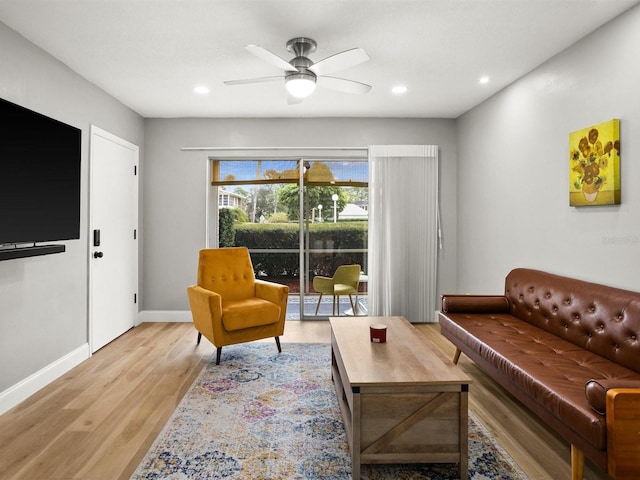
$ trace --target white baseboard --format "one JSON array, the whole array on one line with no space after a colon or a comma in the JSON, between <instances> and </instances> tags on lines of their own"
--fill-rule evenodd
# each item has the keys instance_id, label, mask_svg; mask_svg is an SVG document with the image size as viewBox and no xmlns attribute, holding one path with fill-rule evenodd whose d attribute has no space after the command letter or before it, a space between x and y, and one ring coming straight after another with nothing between
<instances>
[{"instance_id":1,"label":"white baseboard","mask_svg":"<svg viewBox=\"0 0 640 480\"><path fill-rule=\"evenodd\" d=\"M0 414L3 414L23 401L33 394L76 366L90 357L89 343L86 343L16 384L0 393Z\"/></svg>"},{"instance_id":2,"label":"white baseboard","mask_svg":"<svg viewBox=\"0 0 640 480\"><path fill-rule=\"evenodd\" d=\"M138 323L151 322L186 322L191 323L192 321L191 311L140 311L138 314Z\"/></svg>"}]
</instances>

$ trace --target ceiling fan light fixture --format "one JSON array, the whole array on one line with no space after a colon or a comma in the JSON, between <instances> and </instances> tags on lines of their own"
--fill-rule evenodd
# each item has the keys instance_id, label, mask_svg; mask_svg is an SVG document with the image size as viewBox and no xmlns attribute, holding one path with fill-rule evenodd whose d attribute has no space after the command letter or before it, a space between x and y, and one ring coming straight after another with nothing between
<instances>
[{"instance_id":1,"label":"ceiling fan light fixture","mask_svg":"<svg viewBox=\"0 0 640 480\"><path fill-rule=\"evenodd\" d=\"M300 73L287 76L286 81L286 89L291 95L297 98L306 98L315 90L316 84L316 79L314 75Z\"/></svg>"}]
</instances>

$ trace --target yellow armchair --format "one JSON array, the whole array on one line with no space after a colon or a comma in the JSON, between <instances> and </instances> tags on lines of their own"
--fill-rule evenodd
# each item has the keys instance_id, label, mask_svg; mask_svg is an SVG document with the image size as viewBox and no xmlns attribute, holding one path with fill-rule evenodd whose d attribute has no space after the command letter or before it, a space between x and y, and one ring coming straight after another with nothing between
<instances>
[{"instance_id":1,"label":"yellow armchair","mask_svg":"<svg viewBox=\"0 0 640 480\"><path fill-rule=\"evenodd\" d=\"M333 295L333 315L336 315L336 300L338 304L338 316L339 314L339 295L349 295L352 311L355 316L357 306L353 303L352 294L357 294L358 290L361 269L360 265L355 264L353 265L341 265L335 271L333 277L315 276L313 279L313 289L320 294L316 308L315 315L317 316L320 304L323 294Z\"/></svg>"},{"instance_id":2,"label":"yellow armchair","mask_svg":"<svg viewBox=\"0 0 640 480\"><path fill-rule=\"evenodd\" d=\"M274 336L279 353L281 349L279 337L284 331L288 294L288 286L255 279L251 258L247 247L231 247L233 248L204 249L200 251L197 278L197 285L188 286L187 290L194 326L198 332L197 345L203 335L217 348L216 357L216 365L220 363L222 347L228 345L247 342Z\"/></svg>"}]
</instances>

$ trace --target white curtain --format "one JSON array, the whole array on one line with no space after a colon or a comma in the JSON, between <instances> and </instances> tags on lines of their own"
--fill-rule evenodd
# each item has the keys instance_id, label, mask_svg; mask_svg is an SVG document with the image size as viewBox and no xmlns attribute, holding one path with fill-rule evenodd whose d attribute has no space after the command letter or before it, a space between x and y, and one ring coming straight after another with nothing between
<instances>
[{"instance_id":1,"label":"white curtain","mask_svg":"<svg viewBox=\"0 0 640 480\"><path fill-rule=\"evenodd\" d=\"M413 323L435 321L438 246L439 242L438 211L438 145L383 145L369 147L369 191L368 294L369 316L403 316Z\"/></svg>"}]
</instances>

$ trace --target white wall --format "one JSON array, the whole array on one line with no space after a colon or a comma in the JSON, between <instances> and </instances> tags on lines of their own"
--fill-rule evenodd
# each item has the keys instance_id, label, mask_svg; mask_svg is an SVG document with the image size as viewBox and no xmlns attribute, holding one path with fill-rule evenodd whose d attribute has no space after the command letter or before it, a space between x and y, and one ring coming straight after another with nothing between
<instances>
[{"instance_id":1,"label":"white wall","mask_svg":"<svg viewBox=\"0 0 640 480\"><path fill-rule=\"evenodd\" d=\"M59 368L65 368L65 358L87 345L88 336L87 304L88 286L88 172L89 130L92 123L142 147L144 130L142 118L1 23L0 25L0 97L82 129L81 239L64 242L66 253L0 262L0 411L10 388L58 362L62 362Z\"/></svg>"},{"instance_id":2,"label":"white wall","mask_svg":"<svg viewBox=\"0 0 640 480\"><path fill-rule=\"evenodd\" d=\"M635 7L547 62L487 101L458 119L458 277L460 292L497 293L504 291L504 277L512 268L520 266L535 268L633 290L640 291L640 164L640 65L636 59L640 43L640 7ZM568 133L613 118L620 118L622 203L618 206L584 207L569 207Z\"/></svg>"},{"instance_id":3,"label":"white wall","mask_svg":"<svg viewBox=\"0 0 640 480\"><path fill-rule=\"evenodd\" d=\"M143 310L155 311L188 310L186 287L196 281L198 250L205 246L205 203L207 184L206 168L209 152L182 152L180 148L188 146L247 147L277 147L284 146L307 147L327 146L338 147L366 147L373 144L436 144L440 146L440 172L443 234L444 248L440 256L439 292L443 290L452 291L456 286L456 161L455 126L453 120L353 118L281 119L148 119L145 123L146 156L144 168L144 235Z\"/></svg>"}]
</instances>

